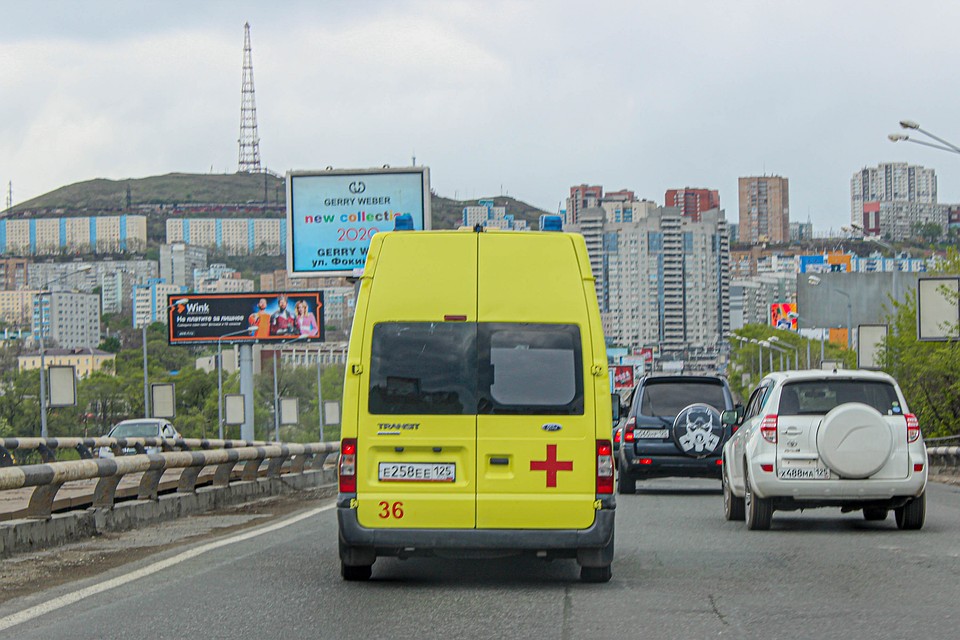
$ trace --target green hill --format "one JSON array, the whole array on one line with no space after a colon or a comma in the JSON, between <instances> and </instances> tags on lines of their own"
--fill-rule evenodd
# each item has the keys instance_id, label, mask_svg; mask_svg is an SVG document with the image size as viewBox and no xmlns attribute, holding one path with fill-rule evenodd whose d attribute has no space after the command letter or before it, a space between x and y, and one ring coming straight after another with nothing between
<instances>
[{"instance_id":1,"label":"green hill","mask_svg":"<svg viewBox=\"0 0 960 640\"><path fill-rule=\"evenodd\" d=\"M160 176L114 180L100 178L68 185L14 206L11 215L54 216L114 214L119 212L144 213L150 217L155 207L193 204L211 205L204 208L204 214L188 213L192 216L207 215L211 217L247 217L254 215L242 205L256 205L248 208L259 210L258 216L281 217L285 210L285 179L271 174L196 174L173 173ZM479 200L493 200L496 206L502 206L518 220L526 220L530 228L537 229L539 216L547 212L510 197L481 198L476 200L453 200L434 193L432 197L433 226L439 230L460 227L463 207L477 204Z\"/></svg>"}]
</instances>

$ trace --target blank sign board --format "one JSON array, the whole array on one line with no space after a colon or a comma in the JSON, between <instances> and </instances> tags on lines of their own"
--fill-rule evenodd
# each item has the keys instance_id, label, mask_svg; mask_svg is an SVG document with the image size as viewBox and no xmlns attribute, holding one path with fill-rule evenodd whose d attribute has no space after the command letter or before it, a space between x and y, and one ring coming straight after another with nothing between
<instances>
[{"instance_id":1,"label":"blank sign board","mask_svg":"<svg viewBox=\"0 0 960 640\"><path fill-rule=\"evenodd\" d=\"M224 396L225 404L225 423L228 425L241 425L246 421L245 417L244 394L228 394Z\"/></svg>"},{"instance_id":2,"label":"blank sign board","mask_svg":"<svg viewBox=\"0 0 960 640\"><path fill-rule=\"evenodd\" d=\"M175 417L175 385L172 383L156 383L151 385L153 417L171 419Z\"/></svg>"},{"instance_id":3,"label":"blank sign board","mask_svg":"<svg viewBox=\"0 0 960 640\"><path fill-rule=\"evenodd\" d=\"M280 400L280 424L285 425L295 425L299 423L298 408L298 398L294 397L282 397Z\"/></svg>"},{"instance_id":4,"label":"blank sign board","mask_svg":"<svg viewBox=\"0 0 960 640\"><path fill-rule=\"evenodd\" d=\"M960 278L956 277L936 277L918 279L917 298L917 335L919 340L936 341L944 341L960 338L960 306L957 301L960 296Z\"/></svg>"},{"instance_id":5,"label":"blank sign board","mask_svg":"<svg viewBox=\"0 0 960 640\"><path fill-rule=\"evenodd\" d=\"M887 325L860 325L858 328L858 347L857 352L858 364L858 368L865 369L882 369L881 354L883 346L887 336L888 330Z\"/></svg>"},{"instance_id":6,"label":"blank sign board","mask_svg":"<svg viewBox=\"0 0 960 640\"><path fill-rule=\"evenodd\" d=\"M70 365L52 365L48 367L49 379L49 386L50 390L48 403L50 407L59 407L76 406L77 402L75 367Z\"/></svg>"}]
</instances>

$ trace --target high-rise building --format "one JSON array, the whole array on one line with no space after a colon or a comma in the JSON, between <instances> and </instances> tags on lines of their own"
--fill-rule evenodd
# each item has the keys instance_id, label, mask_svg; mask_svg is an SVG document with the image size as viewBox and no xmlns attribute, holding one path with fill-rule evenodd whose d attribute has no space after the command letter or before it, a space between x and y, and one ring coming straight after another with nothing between
<instances>
[{"instance_id":1,"label":"high-rise building","mask_svg":"<svg viewBox=\"0 0 960 640\"><path fill-rule=\"evenodd\" d=\"M885 163L874 167L866 167L853 174L851 181L851 222L864 230L867 235L880 235L896 240L902 240L911 236L915 223L934 223L946 231L948 224L948 206L937 204L937 178L934 170L906 163Z\"/></svg>"},{"instance_id":2,"label":"high-rise building","mask_svg":"<svg viewBox=\"0 0 960 640\"><path fill-rule=\"evenodd\" d=\"M195 270L205 270L207 266L207 250L203 247L178 242L160 246L160 278L169 284L186 286L188 290L192 290L195 285L194 278Z\"/></svg>"},{"instance_id":3,"label":"high-rise building","mask_svg":"<svg viewBox=\"0 0 960 640\"><path fill-rule=\"evenodd\" d=\"M864 205L869 202L879 202L900 201L932 204L937 202L937 180L935 170L902 162L897 163L882 163L875 167L865 167L851 175L851 222L860 225L864 224Z\"/></svg>"},{"instance_id":4,"label":"high-rise building","mask_svg":"<svg viewBox=\"0 0 960 640\"><path fill-rule=\"evenodd\" d=\"M739 177L739 238L741 243L772 243L777 244L789 242L790 237L789 218L789 192L788 179L780 176Z\"/></svg>"},{"instance_id":5,"label":"high-rise building","mask_svg":"<svg viewBox=\"0 0 960 640\"><path fill-rule=\"evenodd\" d=\"M570 194L566 201L566 224L579 224L580 212L589 208L598 207L603 197L603 187L599 185L590 185L582 184L570 188Z\"/></svg>"},{"instance_id":6,"label":"high-rise building","mask_svg":"<svg viewBox=\"0 0 960 640\"><path fill-rule=\"evenodd\" d=\"M603 222L601 210L595 208L582 212L581 223L565 229L584 234L597 286L605 335L609 342L634 349L653 346L658 348L662 358L677 357L716 363L729 328L729 242L724 214L720 209L702 212L699 221L681 215L680 208L659 208L644 219L620 223Z\"/></svg>"},{"instance_id":7,"label":"high-rise building","mask_svg":"<svg viewBox=\"0 0 960 640\"><path fill-rule=\"evenodd\" d=\"M94 294L53 291L34 297L33 330L35 335L42 331L45 340L49 340L64 349L85 348L96 348L100 343L100 295Z\"/></svg>"},{"instance_id":8,"label":"high-rise building","mask_svg":"<svg viewBox=\"0 0 960 640\"><path fill-rule=\"evenodd\" d=\"M698 222L701 214L706 211L720 208L719 192L715 190L685 187L681 189L671 189L666 191L664 206L680 208L682 216L691 217Z\"/></svg>"},{"instance_id":9,"label":"high-rise building","mask_svg":"<svg viewBox=\"0 0 960 640\"><path fill-rule=\"evenodd\" d=\"M188 288L183 285L168 284L162 279L154 279L143 285L137 285L133 287L133 326L140 329L144 323L150 324L156 322L167 323L168 317L166 312L168 303L168 296L188 293Z\"/></svg>"}]
</instances>

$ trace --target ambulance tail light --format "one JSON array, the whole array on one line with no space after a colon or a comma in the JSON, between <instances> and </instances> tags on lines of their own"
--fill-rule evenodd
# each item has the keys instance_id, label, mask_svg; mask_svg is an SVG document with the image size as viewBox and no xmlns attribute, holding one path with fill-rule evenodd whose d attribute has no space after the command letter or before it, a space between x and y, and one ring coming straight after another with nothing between
<instances>
[{"instance_id":1,"label":"ambulance tail light","mask_svg":"<svg viewBox=\"0 0 960 640\"><path fill-rule=\"evenodd\" d=\"M920 436L920 426L917 417L913 414L905 414L907 430L907 442L910 443L916 442Z\"/></svg>"},{"instance_id":2,"label":"ambulance tail light","mask_svg":"<svg viewBox=\"0 0 960 640\"><path fill-rule=\"evenodd\" d=\"M597 440L597 466L596 493L600 495L612 495L614 492L614 466L612 452L612 443L608 440Z\"/></svg>"},{"instance_id":3,"label":"ambulance tail light","mask_svg":"<svg viewBox=\"0 0 960 640\"><path fill-rule=\"evenodd\" d=\"M767 415L762 420L759 431L764 440L775 445L777 442L777 437L778 415Z\"/></svg>"},{"instance_id":4,"label":"ambulance tail light","mask_svg":"<svg viewBox=\"0 0 960 640\"><path fill-rule=\"evenodd\" d=\"M353 438L346 438L342 440L341 445L338 473L339 477L339 491L342 493L355 493L357 488L356 467L357 439Z\"/></svg>"}]
</instances>

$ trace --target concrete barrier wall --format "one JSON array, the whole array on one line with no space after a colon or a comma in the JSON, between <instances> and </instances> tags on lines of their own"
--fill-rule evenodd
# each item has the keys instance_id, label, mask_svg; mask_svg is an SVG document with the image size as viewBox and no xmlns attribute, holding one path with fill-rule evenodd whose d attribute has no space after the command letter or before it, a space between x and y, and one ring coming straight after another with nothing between
<instances>
[{"instance_id":1,"label":"concrete barrier wall","mask_svg":"<svg viewBox=\"0 0 960 640\"><path fill-rule=\"evenodd\" d=\"M13 554L37 550L76 541L106 532L118 532L260 499L306 489L321 488L333 496L337 490L335 471L326 469L243 482L235 482L225 487L202 487L192 494L173 494L159 496L158 500L138 500L118 503L113 509L91 509L54 515L49 519L35 519L15 520L0 523L0 559Z\"/></svg>"}]
</instances>

